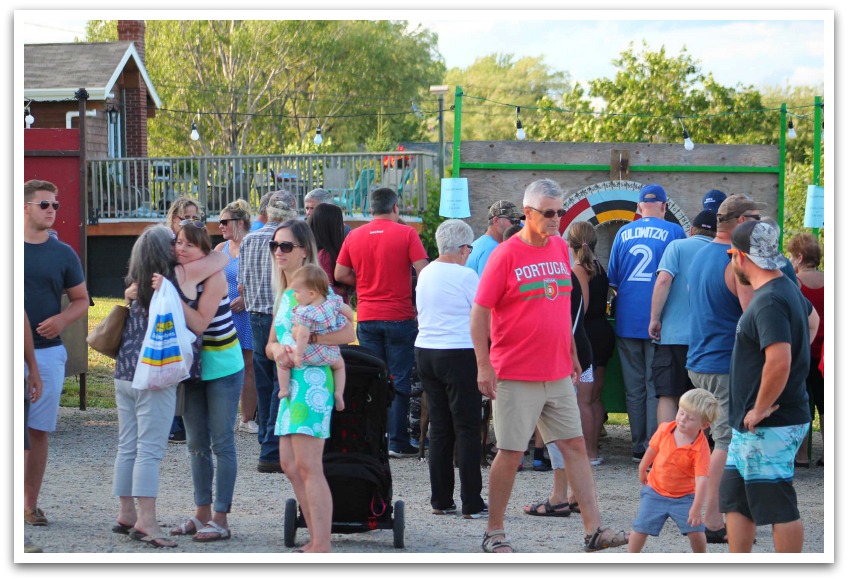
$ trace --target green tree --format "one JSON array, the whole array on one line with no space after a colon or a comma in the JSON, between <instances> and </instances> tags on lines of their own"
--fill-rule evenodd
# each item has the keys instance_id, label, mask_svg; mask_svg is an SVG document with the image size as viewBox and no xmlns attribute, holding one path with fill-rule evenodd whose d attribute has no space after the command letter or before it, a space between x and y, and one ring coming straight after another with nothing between
<instances>
[{"instance_id":1,"label":"green tree","mask_svg":"<svg viewBox=\"0 0 848 581\"><path fill-rule=\"evenodd\" d=\"M388 118L384 131L391 142L420 137L425 125L413 114L410 104L442 77L445 68L435 48L436 36L420 27L410 31L404 21L305 21L285 20L263 21L154 21L146 22L147 67L165 105L149 123L150 150L153 155L203 154L243 154L308 148L317 127L321 127L327 150L331 147L354 149L377 131L380 108ZM115 40L115 21L90 21L87 29L89 41ZM201 140L193 143L185 137L196 113Z\"/></svg>"},{"instance_id":2,"label":"green tree","mask_svg":"<svg viewBox=\"0 0 848 581\"><path fill-rule=\"evenodd\" d=\"M540 99L547 96L557 96L571 87L567 73L552 71L542 57L526 57L516 60L512 54L494 54L476 59L474 63L465 69L455 68L447 72L444 83L453 86L461 86L466 97L463 101L463 123L462 132L464 140L483 140L514 139L516 130L515 109L511 110L500 104L534 104ZM448 140L453 132L454 122L453 115L445 115L445 130ZM437 127L438 106L432 104L429 108L432 127ZM451 91L445 98L445 109L450 110L454 104L455 96ZM431 134L431 140L438 140L438 134ZM522 109L522 118L526 112Z\"/></svg>"}]
</instances>

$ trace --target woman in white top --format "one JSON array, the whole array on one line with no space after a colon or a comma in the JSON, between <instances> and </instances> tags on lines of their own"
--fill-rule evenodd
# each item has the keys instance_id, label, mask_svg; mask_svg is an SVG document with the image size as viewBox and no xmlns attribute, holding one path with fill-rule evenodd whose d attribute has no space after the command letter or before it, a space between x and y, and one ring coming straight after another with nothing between
<instances>
[{"instance_id":1,"label":"woman in white top","mask_svg":"<svg viewBox=\"0 0 848 581\"><path fill-rule=\"evenodd\" d=\"M422 270L418 278L416 296L419 332L414 346L418 372L427 397L430 422L429 468L431 485L431 504L434 514L450 514L458 512L453 496L454 486L454 446L459 469L461 508L464 518L486 517L487 508L481 496L482 480L480 467L481 445L479 432L482 398L477 386L477 365L470 333L470 312L479 281L477 272L464 266L472 250L473 230L462 220L451 219L442 223L435 233L439 257Z\"/></svg>"}]
</instances>

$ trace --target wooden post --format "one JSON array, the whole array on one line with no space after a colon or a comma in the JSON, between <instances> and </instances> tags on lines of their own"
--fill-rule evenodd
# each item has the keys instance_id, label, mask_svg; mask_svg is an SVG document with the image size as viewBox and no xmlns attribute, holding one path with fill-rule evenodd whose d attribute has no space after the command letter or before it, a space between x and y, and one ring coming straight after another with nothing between
<instances>
[{"instance_id":1,"label":"wooden post","mask_svg":"<svg viewBox=\"0 0 848 581\"><path fill-rule=\"evenodd\" d=\"M80 175L79 180L80 216L80 245L81 263L84 275L87 279L87 219L88 213L87 202L88 198L87 191L87 177L86 136L86 106L89 95L85 88L81 88L75 93L79 106L79 171ZM86 373L82 372L80 376L80 398L79 409L85 411L87 406L86 395Z\"/></svg>"}]
</instances>

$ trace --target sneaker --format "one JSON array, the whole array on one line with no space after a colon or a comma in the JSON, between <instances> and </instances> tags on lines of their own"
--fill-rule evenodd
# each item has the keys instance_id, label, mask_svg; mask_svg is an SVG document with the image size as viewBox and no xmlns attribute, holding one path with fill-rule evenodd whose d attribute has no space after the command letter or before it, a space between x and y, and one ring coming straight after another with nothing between
<instances>
[{"instance_id":1,"label":"sneaker","mask_svg":"<svg viewBox=\"0 0 848 581\"><path fill-rule=\"evenodd\" d=\"M598 456L597 458L589 460L590 465L595 466L599 466L603 464L604 464L604 459L602 456Z\"/></svg>"},{"instance_id":2,"label":"sneaker","mask_svg":"<svg viewBox=\"0 0 848 581\"><path fill-rule=\"evenodd\" d=\"M484 507L480 512L468 514L464 514L462 515L464 519L477 519L488 518L489 512L488 505L484 503Z\"/></svg>"},{"instance_id":3,"label":"sneaker","mask_svg":"<svg viewBox=\"0 0 848 581\"><path fill-rule=\"evenodd\" d=\"M399 450L389 450L389 456L393 458L405 458L414 457L418 455L418 448L412 447L411 445L403 448Z\"/></svg>"},{"instance_id":4,"label":"sneaker","mask_svg":"<svg viewBox=\"0 0 848 581\"><path fill-rule=\"evenodd\" d=\"M39 507L29 509L25 509L24 513L25 523L29 524L33 526L48 526L48 521L43 511Z\"/></svg>"},{"instance_id":5,"label":"sneaker","mask_svg":"<svg viewBox=\"0 0 848 581\"><path fill-rule=\"evenodd\" d=\"M410 445L418 450L420 446L420 442L419 440L414 438L410 438ZM429 449L429 438L426 438L425 441L424 446L425 450Z\"/></svg>"},{"instance_id":6,"label":"sneaker","mask_svg":"<svg viewBox=\"0 0 848 581\"><path fill-rule=\"evenodd\" d=\"M634 452L632 457L632 461L637 464L641 462L641 461L644 456L644 452Z\"/></svg>"},{"instance_id":7,"label":"sneaker","mask_svg":"<svg viewBox=\"0 0 848 581\"><path fill-rule=\"evenodd\" d=\"M279 462L258 461L257 468L258 472L263 473L283 473L283 470Z\"/></svg>"},{"instance_id":8,"label":"sneaker","mask_svg":"<svg viewBox=\"0 0 848 581\"><path fill-rule=\"evenodd\" d=\"M606 429L604 425L602 425L600 430L599 437L601 439L606 438L610 437L609 436Z\"/></svg>"},{"instance_id":9,"label":"sneaker","mask_svg":"<svg viewBox=\"0 0 848 581\"><path fill-rule=\"evenodd\" d=\"M552 467L550 462L551 461L545 458L540 459L533 459L533 470L542 472L551 471Z\"/></svg>"},{"instance_id":10,"label":"sneaker","mask_svg":"<svg viewBox=\"0 0 848 581\"><path fill-rule=\"evenodd\" d=\"M186 434L184 430L173 432L173 433L169 434L169 443L182 444L186 443Z\"/></svg>"},{"instance_id":11,"label":"sneaker","mask_svg":"<svg viewBox=\"0 0 848 581\"><path fill-rule=\"evenodd\" d=\"M251 420L246 422L239 421L238 427L238 431L246 432L252 434L257 434L259 430L258 429L258 425L255 421Z\"/></svg>"},{"instance_id":12,"label":"sneaker","mask_svg":"<svg viewBox=\"0 0 848 581\"><path fill-rule=\"evenodd\" d=\"M448 508L442 509L432 508L432 514L437 515L449 515L456 514L458 509L455 503L452 503Z\"/></svg>"}]
</instances>

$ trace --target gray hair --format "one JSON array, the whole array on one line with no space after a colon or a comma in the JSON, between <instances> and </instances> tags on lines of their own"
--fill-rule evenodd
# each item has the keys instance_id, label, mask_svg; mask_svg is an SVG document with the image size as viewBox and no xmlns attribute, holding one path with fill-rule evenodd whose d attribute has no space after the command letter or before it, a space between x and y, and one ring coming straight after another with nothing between
<instances>
[{"instance_id":1,"label":"gray hair","mask_svg":"<svg viewBox=\"0 0 848 581\"><path fill-rule=\"evenodd\" d=\"M390 188L383 187L375 190L369 193L369 202L370 210L372 215L379 215L388 214L392 212L394 205L398 203L398 197L395 191Z\"/></svg>"},{"instance_id":2,"label":"gray hair","mask_svg":"<svg viewBox=\"0 0 848 581\"><path fill-rule=\"evenodd\" d=\"M312 190L305 195L304 199L304 203L313 200L319 203L332 203L331 197L332 198L331 194L326 190L321 188L317 188Z\"/></svg>"},{"instance_id":3,"label":"gray hair","mask_svg":"<svg viewBox=\"0 0 848 581\"><path fill-rule=\"evenodd\" d=\"M550 179L539 179L526 187L522 204L525 207L529 206L532 207L538 206L542 198L556 199L561 201L563 197L563 192L558 183Z\"/></svg>"},{"instance_id":4,"label":"gray hair","mask_svg":"<svg viewBox=\"0 0 848 581\"><path fill-rule=\"evenodd\" d=\"M435 236L439 254L442 255L459 253L461 246L467 245L471 245L473 241L473 230L468 224L461 220L457 219L449 219L440 224L436 231Z\"/></svg>"},{"instance_id":5,"label":"gray hair","mask_svg":"<svg viewBox=\"0 0 848 581\"><path fill-rule=\"evenodd\" d=\"M273 193L270 198L266 210L266 214L270 222L280 222L297 218L297 212L294 206L289 203L289 198L294 198L293 194L282 190Z\"/></svg>"},{"instance_id":6,"label":"gray hair","mask_svg":"<svg viewBox=\"0 0 848 581\"><path fill-rule=\"evenodd\" d=\"M152 276L156 272L167 277L171 275L175 261L172 244L172 230L162 225L152 225L147 227L137 239L132 248L127 275L125 281L127 285L138 283L138 302L147 310L153 295Z\"/></svg>"}]
</instances>

